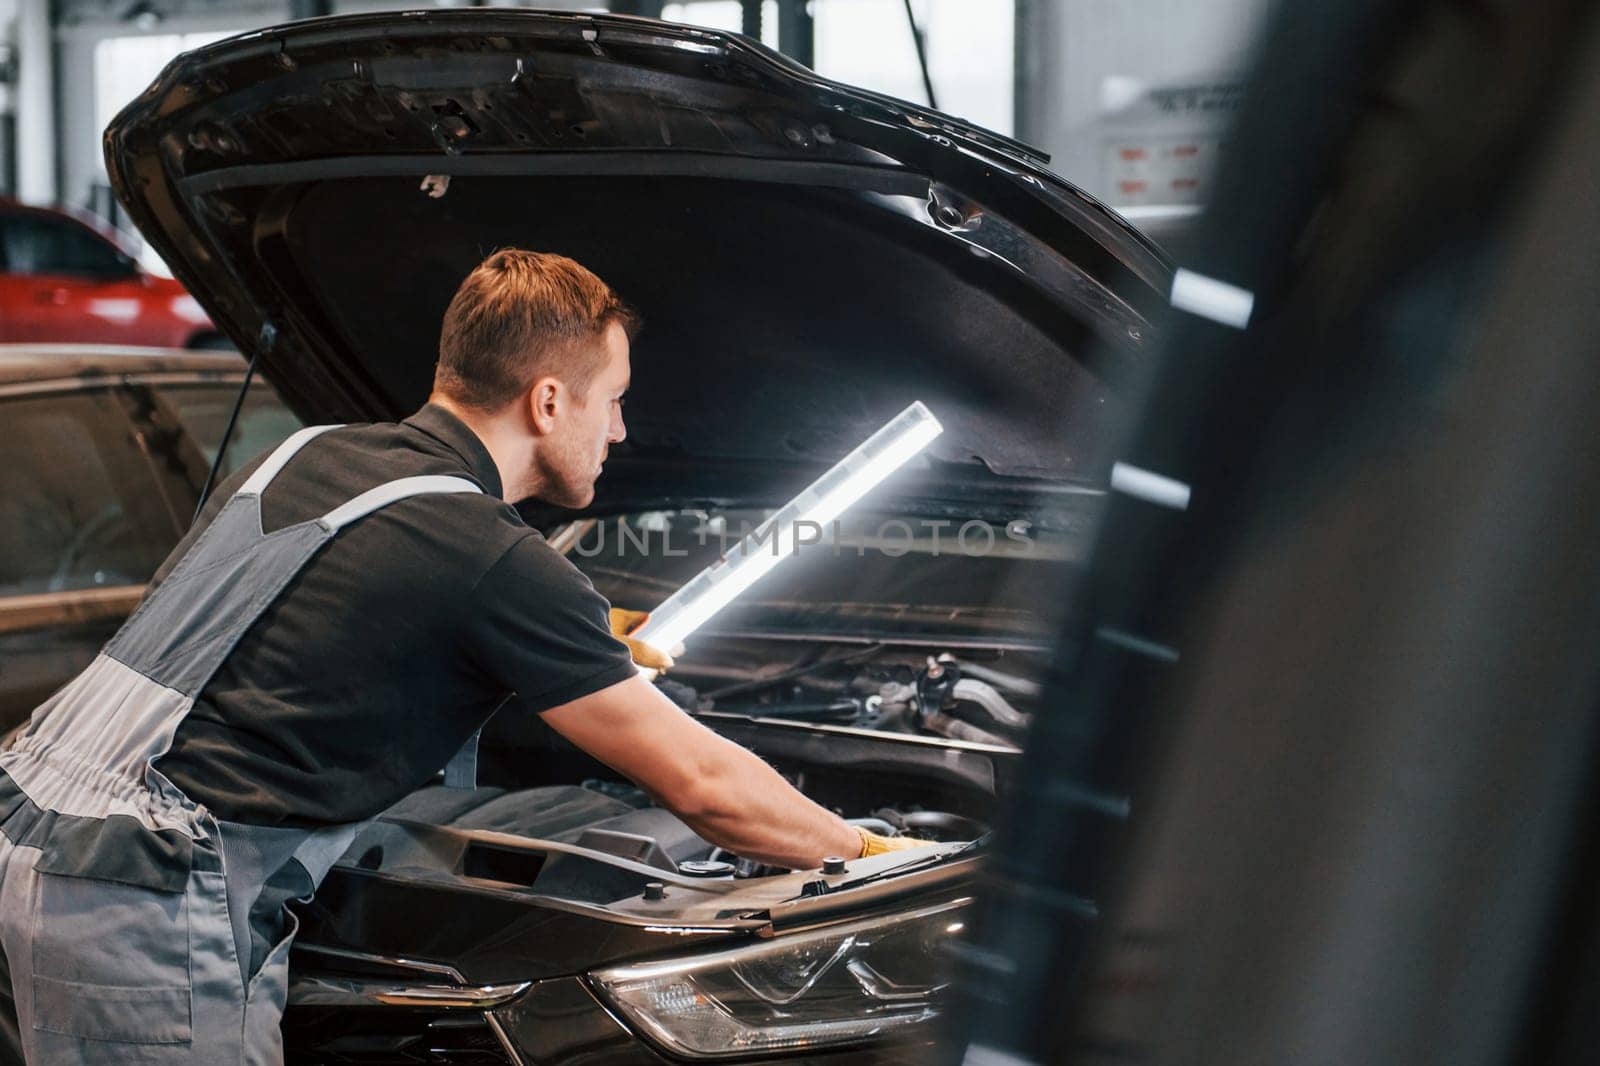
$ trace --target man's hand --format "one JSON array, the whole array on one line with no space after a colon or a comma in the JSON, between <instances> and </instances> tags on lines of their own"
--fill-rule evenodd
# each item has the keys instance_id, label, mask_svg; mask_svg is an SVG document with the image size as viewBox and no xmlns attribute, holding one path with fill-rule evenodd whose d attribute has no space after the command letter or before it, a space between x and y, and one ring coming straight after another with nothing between
<instances>
[{"instance_id":1,"label":"man's hand","mask_svg":"<svg viewBox=\"0 0 1600 1066\"><path fill-rule=\"evenodd\" d=\"M612 634L627 645L634 663L662 674L674 665L674 657L629 635L643 625L650 617L649 613L612 607L609 612L609 623ZM673 650L678 654L682 654L682 645Z\"/></svg>"},{"instance_id":2,"label":"man's hand","mask_svg":"<svg viewBox=\"0 0 1600 1066\"><path fill-rule=\"evenodd\" d=\"M826 856L859 857L864 841L845 821L806 798L756 755L717 734L677 708L641 675L544 712L543 721L573 744L638 784L708 841L749 859L793 869L816 868Z\"/></svg>"}]
</instances>

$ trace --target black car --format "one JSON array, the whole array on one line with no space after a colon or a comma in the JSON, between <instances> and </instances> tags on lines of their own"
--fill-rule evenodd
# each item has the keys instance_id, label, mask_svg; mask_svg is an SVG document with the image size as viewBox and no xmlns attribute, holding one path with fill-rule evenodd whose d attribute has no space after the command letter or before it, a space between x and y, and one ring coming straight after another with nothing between
<instances>
[{"instance_id":1,"label":"black car","mask_svg":"<svg viewBox=\"0 0 1600 1066\"><path fill-rule=\"evenodd\" d=\"M528 506L524 517L565 547L619 606L649 609L721 549L710 537L782 503L911 401L925 401L945 433L805 558L778 571L698 636L664 684L683 707L772 762L810 796L850 817L941 844L817 871L772 871L715 850L633 788L525 720L491 722L477 792L424 790L366 829L305 911L285 1036L293 1062L639 1062L851 1053L855 1061L918 1061L941 1009L948 947L960 941L987 825L1052 657L1044 651L1111 465L1099 437L1119 404L1118 381L1139 359L1170 278L1161 254L1115 215L1048 172L1032 149L929 110L834 84L741 37L631 18L484 9L331 18L260 31L183 56L113 122L105 137L110 178L140 229L217 321L307 422L400 418L427 397L441 313L462 276L496 246L522 246L569 255L596 271L643 312L625 443L613 448L595 503L581 515ZM652 548L612 555L601 538L626 527Z\"/></svg>"},{"instance_id":2,"label":"black car","mask_svg":"<svg viewBox=\"0 0 1600 1066\"><path fill-rule=\"evenodd\" d=\"M200 490L212 465L247 368L237 356L90 345L0 346L0 541L0 733L19 725L38 704L88 663L142 596L144 585L193 519ZM244 403L220 469L229 472L300 426L268 386L257 385Z\"/></svg>"}]
</instances>

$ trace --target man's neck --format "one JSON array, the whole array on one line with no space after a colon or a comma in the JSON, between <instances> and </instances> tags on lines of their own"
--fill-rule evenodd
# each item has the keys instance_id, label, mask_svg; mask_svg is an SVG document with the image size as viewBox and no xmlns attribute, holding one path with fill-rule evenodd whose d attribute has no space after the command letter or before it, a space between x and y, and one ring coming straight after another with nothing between
<instances>
[{"instance_id":1,"label":"man's neck","mask_svg":"<svg viewBox=\"0 0 1600 1066\"><path fill-rule=\"evenodd\" d=\"M447 411L469 428L484 446L494 462L500 477L503 498L511 503L535 495L539 485L531 475L533 467L531 460L532 441L526 430L517 424L514 412L487 413L461 405L436 392L427 401Z\"/></svg>"}]
</instances>

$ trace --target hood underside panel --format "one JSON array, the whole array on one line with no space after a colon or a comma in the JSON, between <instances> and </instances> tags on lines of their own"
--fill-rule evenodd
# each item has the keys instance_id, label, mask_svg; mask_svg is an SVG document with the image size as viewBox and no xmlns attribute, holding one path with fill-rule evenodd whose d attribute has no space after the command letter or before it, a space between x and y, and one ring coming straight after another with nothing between
<instances>
[{"instance_id":1,"label":"hood underside panel","mask_svg":"<svg viewBox=\"0 0 1600 1066\"><path fill-rule=\"evenodd\" d=\"M315 419L393 418L417 407L428 393L442 313L461 278L492 249L511 245L571 255L595 271L644 314L629 405L630 442L614 450L608 470L667 459L832 462L913 399L925 401L947 426L930 457L992 474L1095 481L1102 473L1088 451L1114 398L1085 352L1114 360L1142 349L1166 276L1161 257L1109 212L1041 169L1024 147L933 112L829 83L744 39L642 20L493 10L318 19L222 42L179 59L107 129L107 169L135 220L192 291L303 415Z\"/></svg>"},{"instance_id":2,"label":"hood underside panel","mask_svg":"<svg viewBox=\"0 0 1600 1066\"><path fill-rule=\"evenodd\" d=\"M1085 342L1082 327L1018 285L1004 295L967 277L993 268L917 224L895 218L848 191L684 178L659 178L647 198L638 195L634 178L456 178L447 197L431 200L404 178L333 180L271 194L293 202L284 209L262 212L283 220L276 233L257 235L280 283L297 285L296 307L351 355L347 368L395 414L411 409L427 395L442 314L461 277L496 246L520 246L569 255L596 271L644 313L627 412L632 450L747 459L821 459L842 454L913 399L926 401L947 427L932 454L957 463L979 458L996 472L1069 474L1100 427L1105 391L1078 363L1068 342Z\"/></svg>"}]
</instances>

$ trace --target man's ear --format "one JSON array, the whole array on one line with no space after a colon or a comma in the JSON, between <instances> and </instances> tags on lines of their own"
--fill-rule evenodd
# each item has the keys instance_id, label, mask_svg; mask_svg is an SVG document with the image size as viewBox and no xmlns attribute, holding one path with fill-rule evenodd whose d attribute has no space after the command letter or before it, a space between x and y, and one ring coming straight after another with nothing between
<instances>
[{"instance_id":1,"label":"man's ear","mask_svg":"<svg viewBox=\"0 0 1600 1066\"><path fill-rule=\"evenodd\" d=\"M535 431L541 434L547 434L553 431L559 406L564 400L560 383L553 378L543 378L534 383L527 396L529 415Z\"/></svg>"}]
</instances>

